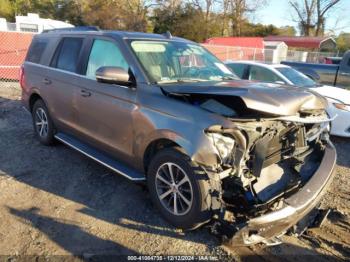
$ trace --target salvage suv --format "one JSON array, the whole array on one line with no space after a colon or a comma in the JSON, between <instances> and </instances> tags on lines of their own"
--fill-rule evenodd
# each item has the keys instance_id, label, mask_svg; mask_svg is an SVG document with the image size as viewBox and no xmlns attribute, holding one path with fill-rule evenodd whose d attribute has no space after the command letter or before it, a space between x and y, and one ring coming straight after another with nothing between
<instances>
[{"instance_id":1,"label":"salvage suv","mask_svg":"<svg viewBox=\"0 0 350 262\"><path fill-rule=\"evenodd\" d=\"M230 243L247 245L272 240L310 218L330 182L337 154L329 139L329 119L325 111L327 100L310 90L275 84L261 83L239 80L223 63L201 46L193 42L166 34L162 35L126 32L72 29L46 32L35 36L21 70L20 81L24 106L31 112L36 136L42 144L51 145L57 140L71 147L131 180L147 182L151 198L162 214L171 224L184 229L194 229L210 221L215 221L226 228L223 232L230 239Z\"/></svg>"}]
</instances>

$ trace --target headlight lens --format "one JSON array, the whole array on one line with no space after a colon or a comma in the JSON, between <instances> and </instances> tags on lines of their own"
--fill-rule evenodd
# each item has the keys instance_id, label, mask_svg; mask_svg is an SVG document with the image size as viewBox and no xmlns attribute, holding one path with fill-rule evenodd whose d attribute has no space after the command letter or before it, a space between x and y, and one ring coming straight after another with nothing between
<instances>
[{"instance_id":1,"label":"headlight lens","mask_svg":"<svg viewBox=\"0 0 350 262\"><path fill-rule=\"evenodd\" d=\"M235 141L234 139L224 135L216 133L208 133L207 135L209 136L212 141L213 144L217 150L217 152L221 159L223 163L229 163L232 157L232 153L235 145Z\"/></svg>"},{"instance_id":2,"label":"headlight lens","mask_svg":"<svg viewBox=\"0 0 350 262\"><path fill-rule=\"evenodd\" d=\"M350 111L350 106L345 104L339 103L333 103L334 107L336 107L338 109L346 111Z\"/></svg>"}]
</instances>

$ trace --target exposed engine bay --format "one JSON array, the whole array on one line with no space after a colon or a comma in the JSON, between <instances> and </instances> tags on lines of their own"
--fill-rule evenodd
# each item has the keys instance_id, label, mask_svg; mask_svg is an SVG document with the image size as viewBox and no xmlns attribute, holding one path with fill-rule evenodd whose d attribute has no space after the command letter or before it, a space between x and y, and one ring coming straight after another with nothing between
<instances>
[{"instance_id":1,"label":"exposed engine bay","mask_svg":"<svg viewBox=\"0 0 350 262\"><path fill-rule=\"evenodd\" d=\"M322 158L325 145L328 139L327 133L320 132L320 130L325 130L326 123L306 124L275 120L262 120L259 122L243 122L238 124L243 131L221 129L223 130L219 131L217 127L207 130L209 136L214 136L220 132L228 140L232 139L230 144L223 142L222 144L230 145L232 149L226 157L221 159L222 163L222 169L220 174L224 174L221 181L222 199L226 209L232 211L235 215L239 214L243 215L254 216L273 210L277 210L280 206L280 200L294 193L308 181L318 167ZM243 148L237 143L235 137L239 131L245 133L241 139L245 139L247 147ZM220 143L216 142L219 152L221 149ZM318 133L317 137L314 133Z\"/></svg>"},{"instance_id":2,"label":"exposed engine bay","mask_svg":"<svg viewBox=\"0 0 350 262\"><path fill-rule=\"evenodd\" d=\"M315 102L310 99L305 99L293 109L289 108L285 111L295 111L294 115L282 114L278 111L279 104L271 102L275 109L275 113L271 113L270 105L265 106L261 105L261 111L252 101L253 109L247 106L248 99L244 100L241 96L232 96L195 92L173 92L166 94L176 99L179 99L210 112L223 116L235 123L235 128L228 128L218 125L207 128L205 132L215 146L220 164L215 171L208 167L204 167L214 182L212 182L214 201L213 210L224 210L226 218L235 223L244 223L251 218L281 209L284 205L283 200L299 191L303 186L313 175L318 168L323 157L325 148L328 142L329 122L331 121L322 106L314 106L320 101ZM233 214L228 219L226 213ZM216 179L219 173L219 181Z\"/></svg>"}]
</instances>

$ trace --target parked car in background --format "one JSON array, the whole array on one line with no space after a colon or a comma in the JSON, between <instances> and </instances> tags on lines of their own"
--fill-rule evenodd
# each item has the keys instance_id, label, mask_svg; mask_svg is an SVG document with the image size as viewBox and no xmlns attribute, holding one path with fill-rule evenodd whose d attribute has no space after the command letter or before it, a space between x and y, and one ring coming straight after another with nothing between
<instances>
[{"instance_id":1,"label":"parked car in background","mask_svg":"<svg viewBox=\"0 0 350 262\"><path fill-rule=\"evenodd\" d=\"M280 64L273 64L273 65L249 61L229 61L225 63L234 73L242 79L284 84L296 86L310 89L326 97L329 103L327 111L330 116L335 118L331 125L331 134L339 136L350 137L350 91L337 87L319 84L314 81L297 70L289 66Z\"/></svg>"},{"instance_id":2,"label":"parked car in background","mask_svg":"<svg viewBox=\"0 0 350 262\"><path fill-rule=\"evenodd\" d=\"M323 63L328 64L340 64L341 60L342 62L342 57L326 57L325 56L324 61Z\"/></svg>"},{"instance_id":3,"label":"parked car in background","mask_svg":"<svg viewBox=\"0 0 350 262\"><path fill-rule=\"evenodd\" d=\"M177 227L191 230L213 219L226 226L223 232L232 244L252 244L264 241L275 242L275 238L293 227L295 229L314 216L314 211L330 183L336 159L336 152L329 138L327 127L331 120L326 113L327 102L323 97L308 91L284 86L238 80L224 64L199 44L180 38L164 35L111 31L74 31L56 31L35 35L21 72L22 99L25 106L32 114L34 131L41 144L50 145L57 139L109 168L134 181L147 181L150 197L165 219Z\"/></svg>"},{"instance_id":4,"label":"parked car in background","mask_svg":"<svg viewBox=\"0 0 350 262\"><path fill-rule=\"evenodd\" d=\"M320 79L316 79L322 84L331 85L343 88L350 89L350 51L347 51L341 60L338 64L313 64L309 63L293 62L283 61L280 63L291 66L305 74L311 77L317 73Z\"/></svg>"}]
</instances>

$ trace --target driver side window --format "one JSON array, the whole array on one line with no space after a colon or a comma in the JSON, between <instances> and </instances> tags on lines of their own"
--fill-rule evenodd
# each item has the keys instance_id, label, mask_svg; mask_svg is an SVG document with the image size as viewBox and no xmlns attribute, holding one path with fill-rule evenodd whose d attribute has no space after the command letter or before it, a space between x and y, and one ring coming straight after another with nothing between
<instances>
[{"instance_id":1,"label":"driver side window","mask_svg":"<svg viewBox=\"0 0 350 262\"><path fill-rule=\"evenodd\" d=\"M249 76L249 80L259 81L268 82L275 82L279 81L284 82L283 80L270 70L266 68L252 65L250 68Z\"/></svg>"},{"instance_id":2,"label":"driver side window","mask_svg":"<svg viewBox=\"0 0 350 262\"><path fill-rule=\"evenodd\" d=\"M120 67L127 71L128 71L129 67L120 50L116 44L110 41L98 39L94 40L92 48L90 53L89 60L87 65L86 76L91 79L96 79L95 74L97 69L103 66L111 66Z\"/></svg>"}]
</instances>

